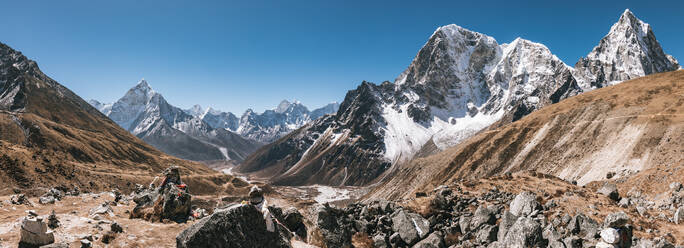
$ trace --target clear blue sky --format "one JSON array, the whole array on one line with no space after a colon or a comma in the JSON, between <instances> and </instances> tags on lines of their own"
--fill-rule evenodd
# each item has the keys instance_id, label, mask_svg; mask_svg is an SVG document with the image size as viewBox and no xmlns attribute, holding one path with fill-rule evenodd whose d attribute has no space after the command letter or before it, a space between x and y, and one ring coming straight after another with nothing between
<instances>
[{"instance_id":1,"label":"clear blue sky","mask_svg":"<svg viewBox=\"0 0 684 248\"><path fill-rule=\"evenodd\" d=\"M38 62L44 72L86 99L92 98L107 102L116 100L143 77L173 104L185 108L197 103L240 114L249 107L259 111L276 106L281 99L297 99L311 108L333 101L341 101L347 90L353 89L363 80L378 82L394 79L408 64L437 27L453 23L495 37L499 43L510 42L518 36L545 44L567 64L572 65L591 50L606 33L625 8L629 8L641 19L651 24L666 52L684 61L684 1L529 1L412 1L217 1L7 1L2 6L0 41L13 47Z\"/></svg>"}]
</instances>

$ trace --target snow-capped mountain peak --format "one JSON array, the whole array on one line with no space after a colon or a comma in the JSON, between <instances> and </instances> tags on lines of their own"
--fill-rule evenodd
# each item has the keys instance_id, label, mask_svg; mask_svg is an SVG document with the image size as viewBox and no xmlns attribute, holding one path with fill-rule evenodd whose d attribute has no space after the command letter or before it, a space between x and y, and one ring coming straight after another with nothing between
<instances>
[{"instance_id":1,"label":"snow-capped mountain peak","mask_svg":"<svg viewBox=\"0 0 684 248\"><path fill-rule=\"evenodd\" d=\"M618 21L612 26L609 32L589 54L575 65L575 76L583 89L588 90L603 87L627 80L658 72L675 70L679 67L678 63L672 56L665 54L656 38L650 25L637 18L628 8L620 17Z\"/></svg>"},{"instance_id":2,"label":"snow-capped mountain peak","mask_svg":"<svg viewBox=\"0 0 684 248\"><path fill-rule=\"evenodd\" d=\"M196 104L191 107L191 108L184 110L186 113L196 117L201 117L205 112L205 110L198 104Z\"/></svg>"}]
</instances>

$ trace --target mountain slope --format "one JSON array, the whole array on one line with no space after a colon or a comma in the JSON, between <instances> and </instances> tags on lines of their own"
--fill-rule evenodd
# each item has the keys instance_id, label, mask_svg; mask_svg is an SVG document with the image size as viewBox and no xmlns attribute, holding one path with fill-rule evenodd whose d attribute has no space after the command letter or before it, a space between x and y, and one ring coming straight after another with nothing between
<instances>
[{"instance_id":1,"label":"mountain slope","mask_svg":"<svg viewBox=\"0 0 684 248\"><path fill-rule=\"evenodd\" d=\"M199 116L194 116L181 109L169 104L162 95L154 91L145 80L141 80L138 84L129 90L121 99L111 105L103 105L102 111L118 124L138 137L164 152L181 158L198 161L215 160L233 160L239 162L262 145L258 142L245 139L236 134L222 128L213 128ZM201 107L197 106L190 113L202 112Z\"/></svg>"},{"instance_id":2,"label":"mountain slope","mask_svg":"<svg viewBox=\"0 0 684 248\"><path fill-rule=\"evenodd\" d=\"M660 72L677 70L679 65L676 59L669 55L665 54L662 48L658 42L650 25L640 20L630 10L625 10L617 22L611 27L610 31L586 57L579 60L575 65L576 77L584 89L591 89L604 87L622 81Z\"/></svg>"},{"instance_id":3,"label":"mountain slope","mask_svg":"<svg viewBox=\"0 0 684 248\"><path fill-rule=\"evenodd\" d=\"M78 185L83 189L99 189L115 187L121 189L134 187L129 182L142 182L172 164L180 166L187 175L212 174L211 170L200 164L171 157L153 148L119 127L113 122L71 91L42 73L35 62L28 59L19 52L0 42L0 131L0 150L3 154L0 158L0 194L6 194L13 187L27 189L58 185ZM208 189L208 183L203 186Z\"/></svg>"},{"instance_id":4,"label":"mountain slope","mask_svg":"<svg viewBox=\"0 0 684 248\"><path fill-rule=\"evenodd\" d=\"M355 90L349 92L336 115L306 126L294 134L262 148L241 165L240 170L244 172L253 172L276 166L281 169L268 169L275 183L284 184L309 184L313 183L358 185L371 182L394 164L410 160L426 143L434 143L441 149L451 146L500 119L515 120L536 109L580 92L569 68L543 45L518 38L510 44L499 45L494 38L453 25L438 28L407 69L394 83L386 82L380 85L364 82Z\"/></svg>"},{"instance_id":5,"label":"mountain slope","mask_svg":"<svg viewBox=\"0 0 684 248\"><path fill-rule=\"evenodd\" d=\"M413 161L400 167L369 196L394 199L408 197L415 191L428 190L440 185L461 180L501 175L507 172L532 170L576 181L580 185L609 178L625 183L628 190L632 187L642 190L638 184L628 184L651 177L651 188L658 188L662 191L668 188L663 182L684 180L684 174L678 171L684 164L684 69L673 72L661 73L632 80L616 85L582 94L534 112L514 123L497 123L460 144L443 152ZM667 176L667 180L655 179Z\"/></svg>"},{"instance_id":6,"label":"mountain slope","mask_svg":"<svg viewBox=\"0 0 684 248\"><path fill-rule=\"evenodd\" d=\"M577 77L595 69L570 68L555 56L544 45L519 38L508 44L498 44L494 38L452 24L437 29L404 72L393 83L387 82L380 85L365 82L355 90L348 93L336 116L315 122L259 150L239 167L239 171L256 173L269 177L277 184L331 184L362 185L372 182L389 169L413 159L416 155L425 156L458 144L493 123L507 123L516 121L536 110L593 88L582 89L579 83L586 84L585 77L578 83ZM659 65L663 57L675 61L664 55L648 26L626 11L608 36L633 35L635 26L629 23L638 23L637 28L645 27L650 36L642 39L652 52L648 57L634 51L621 54L630 44L618 39L615 44L603 45L594 50L601 52L600 58L613 54L621 60L608 60L611 68L622 68L622 61L640 61L644 64ZM634 72L629 77L673 69L667 66ZM603 38L602 44L614 41L610 38ZM616 47L605 51L602 47ZM359 161L354 153L365 160ZM617 76L615 80L626 79Z\"/></svg>"}]
</instances>

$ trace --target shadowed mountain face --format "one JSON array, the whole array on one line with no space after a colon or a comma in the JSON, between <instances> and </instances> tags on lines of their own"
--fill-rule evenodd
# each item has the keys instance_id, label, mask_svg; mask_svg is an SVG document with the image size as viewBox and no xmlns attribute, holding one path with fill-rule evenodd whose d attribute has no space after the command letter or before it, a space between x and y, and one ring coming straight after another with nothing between
<instances>
[{"instance_id":1,"label":"shadowed mountain face","mask_svg":"<svg viewBox=\"0 0 684 248\"><path fill-rule=\"evenodd\" d=\"M199 164L171 157L148 145L126 131L113 122L71 91L42 73L35 62L28 59L19 52L0 42L0 131L0 150L3 154L0 158L0 187L7 190L11 187L30 188L48 185L79 185L83 188L102 189L113 185L121 189L128 187L125 182L135 181L134 177L142 178L157 173L171 164L180 165L189 175L212 173L209 169Z\"/></svg>"},{"instance_id":2,"label":"shadowed mountain face","mask_svg":"<svg viewBox=\"0 0 684 248\"><path fill-rule=\"evenodd\" d=\"M296 184L363 185L374 181L387 171L414 158L416 154L424 156L456 145L494 123L508 123L516 121L537 110L602 85L614 84L616 80L623 80L678 68L674 59L664 54L648 25L639 20L627 10L588 58L620 58L599 63L587 62L587 66L569 67L554 55L544 45L519 38L508 44L500 44L492 37L453 25L438 28L418 53L410 65L393 83L387 82L378 85L364 82L355 90L349 91L335 116L320 119L261 149L245 160L238 170L252 172L269 177L277 184ZM595 76L606 68L627 68L628 73L616 72L615 77ZM640 61L641 67L624 67L625 61ZM629 37L620 40L609 37ZM636 49L625 53L625 48Z\"/></svg>"},{"instance_id":3,"label":"shadowed mountain face","mask_svg":"<svg viewBox=\"0 0 684 248\"><path fill-rule=\"evenodd\" d=\"M161 94L154 91L145 80L141 80L137 85L129 90L123 97L113 104L102 104L95 101L90 102L119 125L158 149L167 153L181 158L198 161L219 160L231 160L241 162L248 155L257 149L262 144L258 142L246 139L224 128L214 128L200 117L191 115L192 111L184 111L168 103ZM200 107L196 108L197 112L201 111Z\"/></svg>"}]
</instances>

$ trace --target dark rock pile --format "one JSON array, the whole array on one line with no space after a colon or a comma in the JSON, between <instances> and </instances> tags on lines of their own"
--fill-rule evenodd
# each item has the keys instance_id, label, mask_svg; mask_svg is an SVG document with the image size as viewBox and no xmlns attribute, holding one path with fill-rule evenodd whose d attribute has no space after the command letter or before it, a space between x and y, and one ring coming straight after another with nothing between
<instances>
[{"instance_id":1,"label":"dark rock pile","mask_svg":"<svg viewBox=\"0 0 684 248\"><path fill-rule=\"evenodd\" d=\"M500 192L495 188L479 196L472 196L465 192L454 193L452 189L442 186L435 190L435 195L430 201L427 211L421 210L421 214L386 201L375 201L368 204L352 204L342 209L325 205L318 207L316 224L327 247L351 247L352 239L355 233L365 233L372 239L375 247L540 247L633 247L637 245L643 247L660 242L669 242L665 239L647 240L633 237L633 227L629 218L624 212L611 213L600 223L580 213L560 215L551 211L557 206L552 200L542 205L535 194L531 192L523 192L517 195L505 192Z\"/></svg>"}]
</instances>

